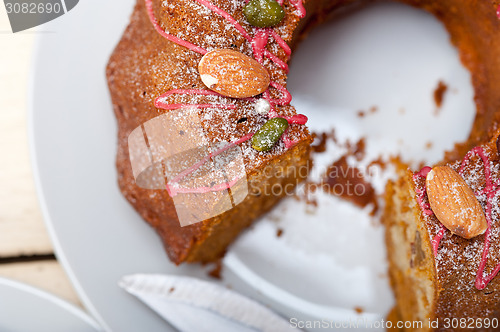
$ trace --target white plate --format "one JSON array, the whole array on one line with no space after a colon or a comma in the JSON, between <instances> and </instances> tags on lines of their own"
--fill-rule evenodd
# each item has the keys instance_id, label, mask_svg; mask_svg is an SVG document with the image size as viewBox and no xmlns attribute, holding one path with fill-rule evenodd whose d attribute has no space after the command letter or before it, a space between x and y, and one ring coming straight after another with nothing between
<instances>
[{"instance_id":1,"label":"white plate","mask_svg":"<svg viewBox=\"0 0 500 332\"><path fill-rule=\"evenodd\" d=\"M29 332L33 331L48 332L82 332L101 331L97 323L80 309L52 295L30 286L4 278L0 278L0 331L19 332Z\"/></svg>"},{"instance_id":2,"label":"white plate","mask_svg":"<svg viewBox=\"0 0 500 332\"><path fill-rule=\"evenodd\" d=\"M104 75L105 64L127 23L134 0L94 1L82 1L68 14L44 26L45 33L39 36L31 91L30 128L32 154L37 185L44 215L59 258L70 276L85 305L108 331L167 331L167 325L151 311L120 289L116 283L123 275L135 273L165 273L182 274L206 278L205 271L197 265L176 267L168 261L158 237L139 217L121 195L117 187L114 163L116 144L116 127ZM289 85L299 110L309 116L311 129L319 130L336 126L340 138L368 137L368 152L373 157L381 152L400 153L406 159L437 161L444 150L467 137L474 114L469 74L464 70L441 25L426 13L398 4L376 4L357 14L323 26L299 47L293 61ZM225 281L238 290L262 301L288 316L303 320L360 318L352 309L359 306L365 310L364 317L371 319L383 318L394 301L387 283L382 227L374 225L363 211L333 197L322 195L319 199L324 203L311 213L304 204L288 199L237 241L224 261L226 268ZM436 117L432 94L440 78L449 85L444 106ZM355 116L359 110L366 110L377 105L379 112L362 118ZM331 162L339 150L321 156L318 164ZM277 226L286 230L281 238L275 237ZM428 141L434 142L431 151L425 148Z\"/></svg>"}]
</instances>

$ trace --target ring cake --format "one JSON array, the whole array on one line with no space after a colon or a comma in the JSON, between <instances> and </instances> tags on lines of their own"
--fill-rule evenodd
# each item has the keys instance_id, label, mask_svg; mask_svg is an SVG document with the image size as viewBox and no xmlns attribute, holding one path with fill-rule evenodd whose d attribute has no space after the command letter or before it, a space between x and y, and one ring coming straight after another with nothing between
<instances>
[{"instance_id":1,"label":"ring cake","mask_svg":"<svg viewBox=\"0 0 500 332\"><path fill-rule=\"evenodd\" d=\"M296 112L286 85L288 62L293 48L312 28L330 17L341 7L363 3L349 0L161 0L138 0L129 25L111 57L107 67L107 77L119 130L117 164L120 188L125 197L162 238L168 256L174 263L214 261L223 255L227 247L243 229L269 210L285 195L287 191L269 192L269 188L292 188L307 177L312 139L306 125L307 117ZM497 142L500 107L500 22L497 12L499 0L403 0L407 4L427 10L444 23L464 64L471 72L477 110L472 132L468 140L447 153L445 160L433 168L427 167L414 174L401 165L399 180L388 183L384 216L391 279L397 301L397 313L402 320L424 322L423 327L414 330L466 330L462 325L447 329L443 320L455 318L499 319L500 313L500 279L495 277L500 265L500 161ZM219 159L235 166L239 171L227 171L206 185L187 178L203 170L203 164ZM160 157L181 155L189 148L204 163L186 164L184 169L174 170ZM216 206L222 213L192 216L192 210L181 210L179 203L197 203L197 210ZM162 130L176 132L175 144L161 142ZM227 192L233 195L226 207L218 205ZM479 330L498 330L498 326L490 325L473 326ZM441 322L437 327L425 323L437 319ZM227 158L230 151L236 151L238 157ZM140 153L145 151L150 153L145 161ZM191 220L187 226L181 227L182 220Z\"/></svg>"}]
</instances>

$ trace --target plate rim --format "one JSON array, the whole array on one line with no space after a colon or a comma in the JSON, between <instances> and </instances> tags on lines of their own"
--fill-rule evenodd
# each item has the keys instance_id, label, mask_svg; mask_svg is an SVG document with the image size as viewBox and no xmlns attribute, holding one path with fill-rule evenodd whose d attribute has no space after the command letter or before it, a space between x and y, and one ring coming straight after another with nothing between
<instances>
[{"instance_id":1,"label":"plate rim","mask_svg":"<svg viewBox=\"0 0 500 332\"><path fill-rule=\"evenodd\" d=\"M81 309L75 305L53 294L34 286L9 278L4 277L0 277L0 286L6 286L14 289L34 296L41 299L48 301L56 306L61 309L89 325L96 331L102 331L101 326L90 316Z\"/></svg>"},{"instance_id":2,"label":"plate rim","mask_svg":"<svg viewBox=\"0 0 500 332\"><path fill-rule=\"evenodd\" d=\"M38 164L35 139L35 123L34 119L35 109L35 103L34 98L36 87L36 81L37 75L36 71L43 43L42 34L37 34L34 39L33 45L33 49L29 66L26 107L27 117L27 127L28 145L30 164L35 187L35 191L41 212L44 225L49 235L57 260L61 265L77 294L84 307L100 326L98 330L113 331L102 317L89 298L80 283L67 258L56 234L47 205L43 190ZM47 31L43 26L36 31L39 32Z\"/></svg>"}]
</instances>

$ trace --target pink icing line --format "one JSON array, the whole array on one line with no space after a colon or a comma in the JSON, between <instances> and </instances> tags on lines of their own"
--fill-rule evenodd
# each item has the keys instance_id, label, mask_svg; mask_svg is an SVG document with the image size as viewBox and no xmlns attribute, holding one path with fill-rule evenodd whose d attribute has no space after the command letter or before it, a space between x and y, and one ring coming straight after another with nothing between
<instances>
[{"instance_id":1,"label":"pink icing line","mask_svg":"<svg viewBox=\"0 0 500 332\"><path fill-rule=\"evenodd\" d=\"M475 287L479 290L484 289L491 280L497 275L500 270L500 262L489 275L484 276L484 271L487 263L490 246L490 241L492 217L492 210L494 198L497 193L500 189L493 184L490 161L483 148L481 147L477 147L468 152L462 163L460 170L460 174L462 174L466 165L473 154L477 154L482 160L484 166L485 178L485 187L482 192L486 194L487 200L485 215L488 225L485 235L485 239L484 246L476 278Z\"/></svg>"},{"instance_id":2,"label":"pink icing line","mask_svg":"<svg viewBox=\"0 0 500 332\"><path fill-rule=\"evenodd\" d=\"M210 9L214 12L220 15L230 22L248 41L251 41L251 38L247 31L228 13L209 2L205 0L194 0L196 1Z\"/></svg>"},{"instance_id":3,"label":"pink icing line","mask_svg":"<svg viewBox=\"0 0 500 332\"><path fill-rule=\"evenodd\" d=\"M297 141L299 140L292 141L287 134L287 132L285 132L282 138L284 144L286 149L288 149L292 147L299 142Z\"/></svg>"},{"instance_id":4,"label":"pink icing line","mask_svg":"<svg viewBox=\"0 0 500 332\"><path fill-rule=\"evenodd\" d=\"M213 157L217 156L231 148L242 143L251 139L254 133L248 133L248 134L237 140L228 144L221 148L207 155L198 162L194 164L177 175L166 185L168 191L171 197L175 196L178 193L204 193L212 191L218 191L230 188L225 186L236 181L240 179L236 179L228 183L227 183L212 187L188 188L179 188L179 189L172 187L185 177L192 173L198 169L205 163Z\"/></svg>"},{"instance_id":5,"label":"pink icing line","mask_svg":"<svg viewBox=\"0 0 500 332\"><path fill-rule=\"evenodd\" d=\"M283 61L277 57L277 56L270 52L266 50L264 51L264 55L276 64L276 65L287 73L289 72L289 66Z\"/></svg>"},{"instance_id":6,"label":"pink icing line","mask_svg":"<svg viewBox=\"0 0 500 332\"><path fill-rule=\"evenodd\" d=\"M437 256L437 254L440 242L444 236L445 228L443 225L440 225L440 229L437 235L433 238L431 242L434 256Z\"/></svg>"},{"instance_id":7,"label":"pink icing line","mask_svg":"<svg viewBox=\"0 0 500 332\"><path fill-rule=\"evenodd\" d=\"M269 38L269 34L271 35L278 44L284 51L288 58L291 54L291 50L287 43L281 38L275 30L271 29L265 29L269 31L268 34L267 38ZM274 54L265 49L263 44L262 48L265 56L275 63L276 65L287 73L289 72L289 66L283 61ZM267 45L267 41L266 39L266 43Z\"/></svg>"},{"instance_id":8,"label":"pink icing line","mask_svg":"<svg viewBox=\"0 0 500 332\"><path fill-rule=\"evenodd\" d=\"M149 18L154 27L158 33L168 40L177 44L185 47L191 50L204 55L208 51L204 49L189 42L167 33L161 28L155 16L152 4L152 0L145 0L145 2Z\"/></svg>"},{"instance_id":9,"label":"pink icing line","mask_svg":"<svg viewBox=\"0 0 500 332\"><path fill-rule=\"evenodd\" d=\"M433 213L429 205L425 203L426 191L424 190L416 189L417 197L417 201L421 208L421 209L425 215L432 215ZM413 179L416 180L419 178L423 178L425 179L430 171L431 171L431 167L427 166L423 168L418 172L413 175Z\"/></svg>"},{"instance_id":10,"label":"pink icing line","mask_svg":"<svg viewBox=\"0 0 500 332\"><path fill-rule=\"evenodd\" d=\"M306 124L308 120L307 116L306 116L302 114L296 114L296 115L289 117L283 117L291 124L297 124L304 125Z\"/></svg>"},{"instance_id":11,"label":"pink icing line","mask_svg":"<svg viewBox=\"0 0 500 332\"><path fill-rule=\"evenodd\" d=\"M306 15L306 10L304 6L303 5L302 0L290 0L290 2L299 12L299 16L300 18L304 18Z\"/></svg>"},{"instance_id":12,"label":"pink icing line","mask_svg":"<svg viewBox=\"0 0 500 332\"><path fill-rule=\"evenodd\" d=\"M299 12L299 17L301 18L305 17L306 13L306 11L303 5L302 0L290 0L290 2ZM283 0L277 0L277 2L281 5L283 4Z\"/></svg>"},{"instance_id":13,"label":"pink icing line","mask_svg":"<svg viewBox=\"0 0 500 332\"><path fill-rule=\"evenodd\" d=\"M288 66L276 56L265 49L270 33L287 54L291 53L291 50L284 40L272 29L257 29L256 36L252 39L243 27L229 14L206 0L195 0L199 3L205 6L226 19L251 43L257 61L262 62L262 56L263 54L270 58L277 63L278 66L285 70L288 70ZM188 42L166 33L159 25L154 15L154 12L152 6L152 0L145 0L150 19L155 28L161 35L170 40L204 55L207 51L202 48ZM277 89L284 95L281 99L267 99L268 93L263 96L273 105L281 105L281 106L289 104L291 100L291 95L287 89L275 82L271 82L271 86ZM180 107L179 103L176 107Z\"/></svg>"},{"instance_id":14,"label":"pink icing line","mask_svg":"<svg viewBox=\"0 0 500 332\"><path fill-rule=\"evenodd\" d=\"M211 191L218 191L228 189L233 185L228 186L226 184L234 184L240 179L238 178L230 182L211 187L189 188L174 188L174 185L186 176L192 173L198 169L211 158L220 154L237 145L249 140L253 137L254 133L249 133L236 141L230 143L212 153L209 154L199 161L180 173L171 180L169 184L166 185L168 191L171 197L175 196L178 193L205 193ZM306 116L301 114L298 114L290 117L283 117L291 124L305 124L308 120ZM283 141L286 148L290 148L298 142L296 141L292 141L285 135L283 135Z\"/></svg>"},{"instance_id":15,"label":"pink icing line","mask_svg":"<svg viewBox=\"0 0 500 332\"><path fill-rule=\"evenodd\" d=\"M298 124L303 125L308 122L308 118L304 115L300 114L296 114L296 115L289 117L281 117L285 119L286 119L289 124ZM292 147L299 142L297 141L299 140L291 140L288 135L288 130L282 135L282 139L286 149L288 149ZM275 112L274 116L270 116L270 118L274 118L279 116Z\"/></svg>"},{"instance_id":16,"label":"pink icing line","mask_svg":"<svg viewBox=\"0 0 500 332\"><path fill-rule=\"evenodd\" d=\"M291 51L288 45L284 41L274 30L270 29L256 29L255 35L251 42L253 52L255 58L259 63L263 63L263 56L265 56L275 63L281 69L288 73L289 68L287 64L275 55L267 50L265 48L268 42L269 36L272 35L273 37L284 50L287 55L290 55Z\"/></svg>"},{"instance_id":17,"label":"pink icing line","mask_svg":"<svg viewBox=\"0 0 500 332\"><path fill-rule=\"evenodd\" d=\"M267 45L269 36L269 30L267 29L256 29L256 32L254 37L251 43L255 59L260 63L262 63L265 46Z\"/></svg>"},{"instance_id":18,"label":"pink icing line","mask_svg":"<svg viewBox=\"0 0 500 332\"><path fill-rule=\"evenodd\" d=\"M290 104L292 97L289 91L281 85L271 80L270 85L271 86L279 91L282 95L282 97L277 99L271 99L270 97L266 98L266 94L264 94L264 96L274 107L274 105L278 105L282 106Z\"/></svg>"},{"instance_id":19,"label":"pink icing line","mask_svg":"<svg viewBox=\"0 0 500 332\"><path fill-rule=\"evenodd\" d=\"M498 18L500 19L500 3L497 7L496 13Z\"/></svg>"},{"instance_id":20,"label":"pink icing line","mask_svg":"<svg viewBox=\"0 0 500 332\"><path fill-rule=\"evenodd\" d=\"M417 201L424 215L434 215L433 211L430 209L430 205L425 203L426 190L416 189L417 197ZM444 229L443 225L440 225L440 229L437 235L435 235L431 242L432 248L435 257L437 254L440 242L444 236L445 229ZM423 168L418 172L413 175L413 179L416 180L419 178L426 178L428 174L433 168L427 166Z\"/></svg>"},{"instance_id":21,"label":"pink icing line","mask_svg":"<svg viewBox=\"0 0 500 332\"><path fill-rule=\"evenodd\" d=\"M291 49L281 37L273 29L257 29L253 39L240 24L229 14L206 0L195 0L200 4L205 6L226 19L242 34L245 39L251 43L255 58L258 62L262 63L264 55L277 64L277 66L288 72L288 65L265 48L271 35L288 56L291 54ZM165 98L173 94L221 95L211 91L195 89L191 90L178 90L174 89L163 94L155 100L155 107L168 110L185 107L235 109L236 105L226 104L169 104L164 102ZM152 0L145 0L147 10L151 22L160 35L171 41L201 54L206 54L207 50L172 35L166 33L160 26L154 14L152 4ZM272 81L269 85L281 92L282 97L277 99L271 99L268 89L262 96L271 103L274 112L274 105L284 106L291 102L292 97L288 90L276 82ZM182 188L177 190L171 186L166 185L168 191L171 196L181 192L195 192L199 193L222 190L229 188L236 179L228 183L219 185L212 187L204 187L188 189ZM210 154L194 165L179 174L172 181L175 185L181 178L193 172L209 159L214 154ZM304 124L307 122L307 117L299 114L294 116L286 118L289 123ZM224 147L227 149L235 145L240 144L253 136L253 133L249 133L241 139ZM287 135L283 135L283 139L286 149L294 145L297 141L291 141ZM301 0L296 0L292 4L298 8L303 7Z\"/></svg>"},{"instance_id":22,"label":"pink icing line","mask_svg":"<svg viewBox=\"0 0 500 332\"><path fill-rule=\"evenodd\" d=\"M270 111L270 115L269 117L270 119L274 118L279 117L286 119L289 124L297 124L302 125L306 124L308 120L307 116L306 116L302 114L297 114L289 117L285 116L280 116L275 112L271 113Z\"/></svg>"},{"instance_id":23,"label":"pink icing line","mask_svg":"<svg viewBox=\"0 0 500 332\"><path fill-rule=\"evenodd\" d=\"M159 101L155 102L155 107L166 110L170 110L184 108L194 108L198 109L207 108L228 109L232 109L232 110L236 109L236 105L228 104L171 104L159 102L157 102Z\"/></svg>"},{"instance_id":24,"label":"pink icing line","mask_svg":"<svg viewBox=\"0 0 500 332\"><path fill-rule=\"evenodd\" d=\"M249 34L230 14L206 0L194 0L223 17L234 26L237 31L241 33L244 38L251 44L254 52L254 56L258 62L262 63L262 54L269 58L279 66L282 70L288 71L288 66L280 59L275 55L268 51L265 47L267 44L269 33L271 33L276 42L283 48L286 54L291 53L289 46L284 41L274 30L270 29L258 29L253 39ZM301 0L297 0L301 3ZM267 31L272 30L272 32Z\"/></svg>"},{"instance_id":25,"label":"pink icing line","mask_svg":"<svg viewBox=\"0 0 500 332\"><path fill-rule=\"evenodd\" d=\"M291 55L291 49L289 46L274 29L270 29L271 35L284 51L287 56Z\"/></svg>"},{"instance_id":26,"label":"pink icing line","mask_svg":"<svg viewBox=\"0 0 500 332\"><path fill-rule=\"evenodd\" d=\"M264 55L273 61L281 68L286 71L288 71L288 65L276 56L265 49L268 42L269 34L271 29L258 29L253 39L244 28L228 13L205 0L196 0L196 1L222 16L232 24L252 46L255 59L260 63L262 63ZM276 101L272 100L267 100L272 104L284 105L281 103L289 99L288 103L283 104L286 105L291 101L291 95L285 88L275 82L271 82L271 86L275 87L283 93L285 97ZM277 41L279 45L286 44L282 38L274 31L273 38ZM291 52L290 48L286 45L285 53ZM266 96L263 97L267 99Z\"/></svg>"},{"instance_id":27,"label":"pink icing line","mask_svg":"<svg viewBox=\"0 0 500 332\"><path fill-rule=\"evenodd\" d=\"M469 162L471 157L475 154L479 156L483 162L485 178L485 188L480 193L486 195L487 201L485 214L488 225L485 235L484 246L476 277L475 286L478 290L484 289L487 285L500 271L500 263L496 266L490 274L485 276L484 273L488 259L489 251L491 243L490 241L492 218L492 211L494 198L500 189L498 185L493 183L490 160L482 147L476 147L469 151L463 159L459 170L459 174L462 175L465 169L465 167ZM440 241L442 240L445 230L444 226L441 223L439 233L432 239L432 246L435 257L436 256ZM426 177L431 167L425 167L421 172L414 174L414 179L418 177ZM423 202L425 191L418 193L420 199L417 199L423 211L428 207Z\"/></svg>"}]
</instances>

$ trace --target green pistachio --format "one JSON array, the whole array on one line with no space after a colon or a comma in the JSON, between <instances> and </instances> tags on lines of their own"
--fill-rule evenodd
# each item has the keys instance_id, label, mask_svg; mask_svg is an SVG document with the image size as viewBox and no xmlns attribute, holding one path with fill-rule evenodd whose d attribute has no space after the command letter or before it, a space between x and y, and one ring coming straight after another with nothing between
<instances>
[{"instance_id":1,"label":"green pistachio","mask_svg":"<svg viewBox=\"0 0 500 332\"><path fill-rule=\"evenodd\" d=\"M270 27L274 26L278 24L284 19L285 13L283 9L276 0L250 0L245 6L243 10L246 18L251 25L262 28L266 27Z\"/></svg>"},{"instance_id":2,"label":"green pistachio","mask_svg":"<svg viewBox=\"0 0 500 332\"><path fill-rule=\"evenodd\" d=\"M252 138L251 142L252 146L255 150L263 152L271 150L272 148L278 141L288 127L288 121L283 118L276 117L267 121L255 134Z\"/></svg>"}]
</instances>

